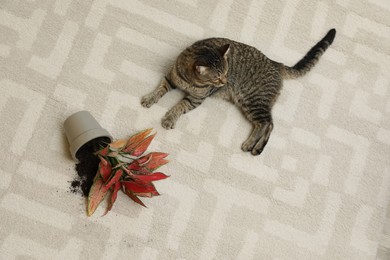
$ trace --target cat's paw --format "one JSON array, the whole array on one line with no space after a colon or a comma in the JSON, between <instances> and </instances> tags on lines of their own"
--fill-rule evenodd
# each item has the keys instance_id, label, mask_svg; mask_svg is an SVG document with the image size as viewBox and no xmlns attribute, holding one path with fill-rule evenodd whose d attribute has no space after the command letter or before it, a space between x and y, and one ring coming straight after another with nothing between
<instances>
[{"instance_id":1,"label":"cat's paw","mask_svg":"<svg viewBox=\"0 0 390 260\"><path fill-rule=\"evenodd\" d=\"M246 140L242 145L242 147L241 147L244 152L249 152L253 155L258 155L262 153L264 146L258 146L255 141L251 140Z\"/></svg>"},{"instance_id":2,"label":"cat's paw","mask_svg":"<svg viewBox=\"0 0 390 260\"><path fill-rule=\"evenodd\" d=\"M248 152L252 151L252 150L255 145L256 144L252 142L254 141L248 140L247 140L242 144L241 148L244 152Z\"/></svg>"},{"instance_id":3,"label":"cat's paw","mask_svg":"<svg viewBox=\"0 0 390 260\"><path fill-rule=\"evenodd\" d=\"M141 105L144 107L148 108L152 106L155 102L156 104L156 100L153 94L151 94L153 93L146 95L142 97L141 101Z\"/></svg>"},{"instance_id":4,"label":"cat's paw","mask_svg":"<svg viewBox=\"0 0 390 260\"><path fill-rule=\"evenodd\" d=\"M171 116L165 116L162 120L162 126L166 129L172 129L176 126L175 125L176 120Z\"/></svg>"},{"instance_id":5,"label":"cat's paw","mask_svg":"<svg viewBox=\"0 0 390 260\"><path fill-rule=\"evenodd\" d=\"M255 156L258 155L260 155L262 153L264 146L259 148L255 147L251 150L251 154Z\"/></svg>"}]
</instances>

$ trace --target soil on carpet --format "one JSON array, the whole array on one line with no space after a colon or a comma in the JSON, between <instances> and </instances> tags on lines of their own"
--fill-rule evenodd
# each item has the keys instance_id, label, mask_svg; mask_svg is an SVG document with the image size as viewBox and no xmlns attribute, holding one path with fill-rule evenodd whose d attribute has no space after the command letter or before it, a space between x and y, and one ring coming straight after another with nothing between
<instances>
[{"instance_id":1,"label":"soil on carpet","mask_svg":"<svg viewBox=\"0 0 390 260\"><path fill-rule=\"evenodd\" d=\"M100 159L94 153L99 150L106 146L110 143L110 139L106 137L101 137L92 140L85 144L80 148L76 154L76 158L80 161L75 165L75 169L78 175L70 183L70 188L69 188L72 193L80 194L85 197L87 197L89 193L91 187L93 183L93 180L97 172Z\"/></svg>"}]
</instances>

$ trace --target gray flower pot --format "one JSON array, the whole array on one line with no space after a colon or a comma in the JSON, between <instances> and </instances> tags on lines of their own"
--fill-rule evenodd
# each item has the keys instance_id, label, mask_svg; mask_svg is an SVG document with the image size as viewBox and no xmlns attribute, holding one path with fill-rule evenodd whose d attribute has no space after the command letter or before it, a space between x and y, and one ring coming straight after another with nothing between
<instances>
[{"instance_id":1,"label":"gray flower pot","mask_svg":"<svg viewBox=\"0 0 390 260\"><path fill-rule=\"evenodd\" d=\"M77 152L83 145L96 138L105 137L109 138L112 142L112 136L108 132L108 131L101 127L94 117L87 111L80 111L73 114L66 119L64 123L64 127L66 136L70 145L69 149L72 157L75 161L79 161L76 157Z\"/></svg>"}]
</instances>

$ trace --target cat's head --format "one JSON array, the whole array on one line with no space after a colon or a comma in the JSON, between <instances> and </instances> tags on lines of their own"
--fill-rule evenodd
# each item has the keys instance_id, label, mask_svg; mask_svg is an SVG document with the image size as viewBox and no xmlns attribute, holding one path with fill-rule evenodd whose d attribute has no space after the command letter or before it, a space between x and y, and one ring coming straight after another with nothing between
<instances>
[{"instance_id":1,"label":"cat's head","mask_svg":"<svg viewBox=\"0 0 390 260\"><path fill-rule=\"evenodd\" d=\"M227 82L228 63L227 59L230 48L229 44L216 48L203 47L197 50L195 56L194 72L195 76L195 83L200 86L209 85L213 85L219 87L224 86Z\"/></svg>"}]
</instances>

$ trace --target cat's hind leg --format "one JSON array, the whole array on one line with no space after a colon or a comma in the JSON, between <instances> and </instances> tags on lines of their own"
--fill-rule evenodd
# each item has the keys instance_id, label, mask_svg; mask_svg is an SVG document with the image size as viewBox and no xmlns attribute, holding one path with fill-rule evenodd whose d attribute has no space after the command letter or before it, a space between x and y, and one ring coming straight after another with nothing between
<instances>
[{"instance_id":1,"label":"cat's hind leg","mask_svg":"<svg viewBox=\"0 0 390 260\"><path fill-rule=\"evenodd\" d=\"M273 129L273 122L271 112L272 107L273 103L273 98L276 94L272 93L268 95L257 95L249 96L245 99L246 103L242 108L247 119L252 123L253 127L252 132L246 141L242 144L242 150L246 152L251 152L252 155L259 155L263 150L268 141L268 140Z\"/></svg>"},{"instance_id":2,"label":"cat's hind leg","mask_svg":"<svg viewBox=\"0 0 390 260\"><path fill-rule=\"evenodd\" d=\"M142 97L141 101L141 105L148 108L159 101L159 99L172 89L173 89L166 78L165 76L161 81L160 85L152 92Z\"/></svg>"},{"instance_id":3,"label":"cat's hind leg","mask_svg":"<svg viewBox=\"0 0 390 260\"><path fill-rule=\"evenodd\" d=\"M281 89L281 82L280 78L270 76L266 83L259 84L258 88L253 87L241 92L245 93L239 101L238 103L242 109L246 117L252 124L254 128L248 139L243 143L242 148L243 151L249 152L253 155L257 155L261 154L269 139L271 133L273 129L272 108L279 94L279 90Z\"/></svg>"},{"instance_id":4,"label":"cat's hind leg","mask_svg":"<svg viewBox=\"0 0 390 260\"><path fill-rule=\"evenodd\" d=\"M270 122L256 123L254 125L254 129L253 129L251 134L248 139L244 142L242 146L242 150L246 152L251 152L252 155L259 155L263 150L269 139L271 133L273 129L273 125L272 121L268 121Z\"/></svg>"}]
</instances>

